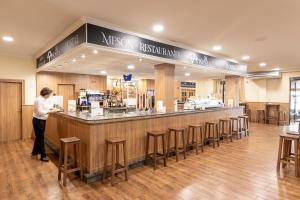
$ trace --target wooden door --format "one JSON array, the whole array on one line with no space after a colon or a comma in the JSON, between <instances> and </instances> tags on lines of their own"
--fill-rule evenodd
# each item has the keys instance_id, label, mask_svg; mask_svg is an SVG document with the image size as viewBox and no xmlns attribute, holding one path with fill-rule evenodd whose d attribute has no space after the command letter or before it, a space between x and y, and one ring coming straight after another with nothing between
<instances>
[{"instance_id":1,"label":"wooden door","mask_svg":"<svg viewBox=\"0 0 300 200\"><path fill-rule=\"evenodd\" d=\"M21 139L22 135L22 128L21 130L22 124L22 88L22 83L0 81L0 143L16 140Z\"/></svg>"},{"instance_id":2,"label":"wooden door","mask_svg":"<svg viewBox=\"0 0 300 200\"><path fill-rule=\"evenodd\" d=\"M63 96L63 107L66 112L68 108L67 104L68 106L68 100L75 100L75 85L71 84L58 84L58 94L59 96Z\"/></svg>"}]
</instances>

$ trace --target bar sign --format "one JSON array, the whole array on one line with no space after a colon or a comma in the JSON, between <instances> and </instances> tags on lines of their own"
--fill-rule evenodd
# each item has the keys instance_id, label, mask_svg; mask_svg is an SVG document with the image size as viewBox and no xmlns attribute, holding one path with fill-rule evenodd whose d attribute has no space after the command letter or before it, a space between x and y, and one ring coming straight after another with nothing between
<instances>
[{"instance_id":1,"label":"bar sign","mask_svg":"<svg viewBox=\"0 0 300 200\"><path fill-rule=\"evenodd\" d=\"M188 88L196 88L196 83L194 82L181 82L181 87Z\"/></svg>"}]
</instances>

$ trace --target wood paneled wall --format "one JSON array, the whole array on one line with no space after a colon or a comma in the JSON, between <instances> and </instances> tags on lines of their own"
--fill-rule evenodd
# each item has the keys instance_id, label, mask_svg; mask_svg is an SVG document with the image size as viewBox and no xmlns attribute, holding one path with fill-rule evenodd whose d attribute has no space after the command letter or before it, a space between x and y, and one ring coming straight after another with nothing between
<instances>
[{"instance_id":1,"label":"wood paneled wall","mask_svg":"<svg viewBox=\"0 0 300 200\"><path fill-rule=\"evenodd\" d=\"M30 138L34 135L32 122L33 110L33 105L23 105L22 108L22 139L25 139Z\"/></svg>"},{"instance_id":2,"label":"wood paneled wall","mask_svg":"<svg viewBox=\"0 0 300 200\"><path fill-rule=\"evenodd\" d=\"M174 111L174 90L175 70L175 65L173 64L164 63L162 64L155 65L155 105L157 105L157 100L162 100L167 112L171 112Z\"/></svg>"},{"instance_id":3,"label":"wood paneled wall","mask_svg":"<svg viewBox=\"0 0 300 200\"><path fill-rule=\"evenodd\" d=\"M267 103L271 103L273 102L246 102L248 110L249 109L251 113L251 121L256 121L256 111L259 110L264 110L266 109L266 105ZM288 118L289 116L289 103L273 103L274 104L280 104L280 111L285 111L287 115Z\"/></svg>"},{"instance_id":4,"label":"wood paneled wall","mask_svg":"<svg viewBox=\"0 0 300 200\"><path fill-rule=\"evenodd\" d=\"M79 92L80 88L99 90L106 90L107 86L107 81L106 76L94 75L74 74L68 73L46 72L38 72L37 75L37 94L39 94L39 92L43 87L47 87L51 88L57 95L58 89L58 85L61 84L74 84L75 86L75 92Z\"/></svg>"},{"instance_id":5,"label":"wood paneled wall","mask_svg":"<svg viewBox=\"0 0 300 200\"><path fill-rule=\"evenodd\" d=\"M225 76L226 83L225 86L225 105L229 106L228 105L228 100L231 99L233 100L233 105L234 107L238 107L239 106L240 96L240 83L241 81L239 76Z\"/></svg>"},{"instance_id":6,"label":"wood paneled wall","mask_svg":"<svg viewBox=\"0 0 300 200\"><path fill-rule=\"evenodd\" d=\"M141 94L144 93L148 90L154 90L155 88L155 80L151 79L144 79L140 80L138 84L140 85L138 85L139 89L139 93Z\"/></svg>"}]
</instances>

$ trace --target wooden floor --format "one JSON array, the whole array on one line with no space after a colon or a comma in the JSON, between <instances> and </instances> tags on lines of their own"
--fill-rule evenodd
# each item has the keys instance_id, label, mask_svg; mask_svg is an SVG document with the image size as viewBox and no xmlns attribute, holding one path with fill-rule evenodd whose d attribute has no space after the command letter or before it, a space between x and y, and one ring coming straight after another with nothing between
<instances>
[{"instance_id":1,"label":"wooden floor","mask_svg":"<svg viewBox=\"0 0 300 200\"><path fill-rule=\"evenodd\" d=\"M100 181L92 184L87 184L80 181L75 177L68 181L68 186L64 189L57 180L57 167L53 162L45 163L32 159L29 156L32 146L32 141L19 141L7 144L0 145L0 200L9 199L15 200L20 199L45 199L49 200L56 199L94 199L105 200L115 199L119 200L124 199L128 200L135 199L162 199L179 200L202 199L236 199L240 200L245 199L255 199L259 200L264 199L300 199L300 179L294 177L292 166L277 175L276 170L276 165L278 141L278 133L282 131L282 127L252 124L251 129L251 136L232 143L222 143L219 148L213 149L207 146L204 153L199 153L199 155L189 154L186 160L181 160L177 164L173 159L169 159L168 167L164 168L161 165L158 170L154 171L151 167L147 166L129 171L129 182L121 182L112 187L108 184L102 184Z\"/></svg>"}]
</instances>

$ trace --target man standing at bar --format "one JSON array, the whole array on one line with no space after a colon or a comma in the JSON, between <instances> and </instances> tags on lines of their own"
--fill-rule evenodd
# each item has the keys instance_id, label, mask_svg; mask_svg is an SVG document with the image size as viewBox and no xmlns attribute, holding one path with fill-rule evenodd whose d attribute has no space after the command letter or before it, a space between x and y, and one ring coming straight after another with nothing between
<instances>
[{"instance_id":1,"label":"man standing at bar","mask_svg":"<svg viewBox=\"0 0 300 200\"><path fill-rule=\"evenodd\" d=\"M40 91L40 96L36 98L35 102L34 103L33 122L33 126L35 134L35 139L33 148L32 152L32 156L36 156L39 154L41 155L40 160L44 162L48 162L50 160L49 159L46 155L44 143L44 135L46 123L47 118L49 113L52 113L58 111L54 108L55 109L50 109L48 99L51 95L52 94L52 90L46 87Z\"/></svg>"}]
</instances>

